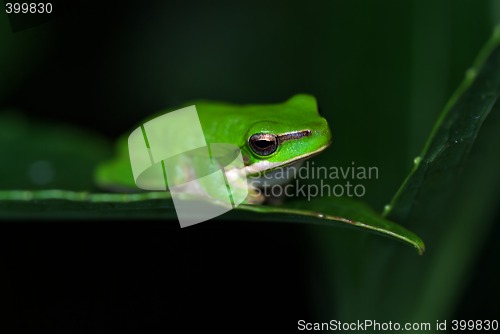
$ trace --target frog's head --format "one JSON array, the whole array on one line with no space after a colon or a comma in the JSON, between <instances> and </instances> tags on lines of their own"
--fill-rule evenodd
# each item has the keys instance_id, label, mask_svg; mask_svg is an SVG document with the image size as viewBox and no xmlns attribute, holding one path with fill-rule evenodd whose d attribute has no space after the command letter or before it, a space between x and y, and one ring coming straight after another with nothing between
<instances>
[{"instance_id":1,"label":"frog's head","mask_svg":"<svg viewBox=\"0 0 500 334\"><path fill-rule=\"evenodd\" d=\"M251 174L269 170L311 157L327 148L331 142L331 133L327 121L319 115L316 99L309 95L301 94L294 96L284 103L269 106L259 115L260 119L251 125L246 133L245 156L247 172Z\"/></svg>"}]
</instances>

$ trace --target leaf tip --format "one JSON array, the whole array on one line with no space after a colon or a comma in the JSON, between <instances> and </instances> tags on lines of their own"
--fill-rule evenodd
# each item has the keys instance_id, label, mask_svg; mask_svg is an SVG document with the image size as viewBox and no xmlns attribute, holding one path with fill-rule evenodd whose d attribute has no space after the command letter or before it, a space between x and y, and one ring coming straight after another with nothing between
<instances>
[{"instance_id":1,"label":"leaf tip","mask_svg":"<svg viewBox=\"0 0 500 334\"><path fill-rule=\"evenodd\" d=\"M415 244L415 248L416 248L419 255L422 256L424 255L425 251L425 245L423 241L421 240L419 240L419 242Z\"/></svg>"}]
</instances>

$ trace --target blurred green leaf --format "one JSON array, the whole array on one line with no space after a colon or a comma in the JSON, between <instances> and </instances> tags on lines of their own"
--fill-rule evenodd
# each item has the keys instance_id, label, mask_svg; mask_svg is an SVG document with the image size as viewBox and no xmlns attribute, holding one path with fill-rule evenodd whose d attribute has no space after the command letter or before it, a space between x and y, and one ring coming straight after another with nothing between
<instances>
[{"instance_id":1,"label":"blurred green leaf","mask_svg":"<svg viewBox=\"0 0 500 334\"><path fill-rule=\"evenodd\" d=\"M0 190L16 189L31 190L52 188L78 190L90 190L94 188L93 177L93 170L97 164L111 154L111 147L108 142L96 135L68 125L43 123L37 123L30 121L18 112L0 112L0 155L1 159L0 170Z\"/></svg>"}]
</instances>

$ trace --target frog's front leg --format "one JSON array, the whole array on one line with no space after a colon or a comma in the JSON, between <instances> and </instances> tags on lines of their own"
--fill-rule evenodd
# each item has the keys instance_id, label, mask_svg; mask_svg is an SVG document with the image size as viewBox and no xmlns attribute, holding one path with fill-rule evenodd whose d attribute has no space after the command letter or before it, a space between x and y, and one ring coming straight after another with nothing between
<instances>
[{"instance_id":1,"label":"frog's front leg","mask_svg":"<svg viewBox=\"0 0 500 334\"><path fill-rule=\"evenodd\" d=\"M244 171L244 170L237 168L232 168L225 171L225 175L230 189L234 198L234 194L243 194L247 193L246 197L243 203L248 204L263 204L266 200L264 195L256 186L252 178L248 177ZM237 205L241 203L233 203Z\"/></svg>"},{"instance_id":2,"label":"frog's front leg","mask_svg":"<svg viewBox=\"0 0 500 334\"><path fill-rule=\"evenodd\" d=\"M281 205L285 202L286 197L290 195L286 189L290 186L291 181L295 178L304 161L302 160L291 164L283 166L271 171L266 171L256 175L249 176L249 193L251 188L255 193L257 204Z\"/></svg>"},{"instance_id":3,"label":"frog's front leg","mask_svg":"<svg viewBox=\"0 0 500 334\"><path fill-rule=\"evenodd\" d=\"M265 201L266 203L266 198L264 194L262 193L261 189L253 187L253 186L250 181L248 184L248 195L244 203L247 204L259 205L264 203Z\"/></svg>"}]
</instances>

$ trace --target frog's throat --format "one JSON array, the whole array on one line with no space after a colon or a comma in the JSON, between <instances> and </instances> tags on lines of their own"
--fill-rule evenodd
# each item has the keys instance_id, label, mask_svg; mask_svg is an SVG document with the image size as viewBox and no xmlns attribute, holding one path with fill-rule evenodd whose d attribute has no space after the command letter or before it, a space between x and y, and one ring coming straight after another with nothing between
<instances>
[{"instance_id":1,"label":"frog's throat","mask_svg":"<svg viewBox=\"0 0 500 334\"><path fill-rule=\"evenodd\" d=\"M271 170L288 165L295 162L306 159L318 154L327 148L330 144L327 144L312 152L294 157L294 158L281 162L270 162L266 160L263 160L251 165L244 167L244 170L247 175L252 175Z\"/></svg>"}]
</instances>

